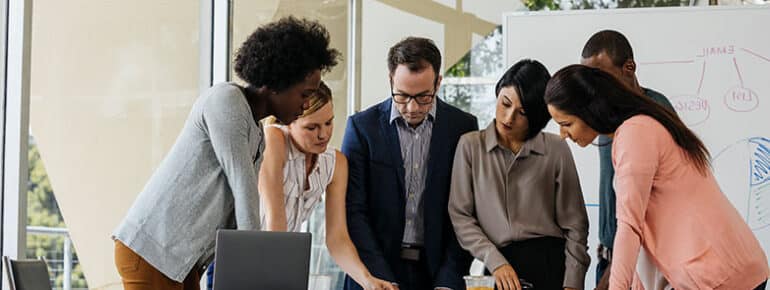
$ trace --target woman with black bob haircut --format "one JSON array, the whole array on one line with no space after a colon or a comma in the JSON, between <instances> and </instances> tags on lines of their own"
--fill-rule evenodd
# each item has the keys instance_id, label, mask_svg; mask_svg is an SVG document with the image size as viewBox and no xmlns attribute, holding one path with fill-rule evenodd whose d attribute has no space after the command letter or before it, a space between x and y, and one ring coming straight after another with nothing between
<instances>
[{"instance_id":1,"label":"woman with black bob haircut","mask_svg":"<svg viewBox=\"0 0 770 290\"><path fill-rule=\"evenodd\" d=\"M247 85L243 86L233 83L219 83L203 92L194 104L179 136L168 154L151 177L114 233L116 267L127 290L150 289L198 289L201 271L213 260L216 229L260 230L258 175L264 148L263 130L260 120L271 115L284 124L290 124L308 108L308 97L318 90L321 80L321 74L336 65L340 52L329 47L329 34L323 26L316 22L288 17L258 28L246 41L238 51L235 60L235 71Z\"/></svg>"},{"instance_id":2,"label":"woman with black bob haircut","mask_svg":"<svg viewBox=\"0 0 770 290\"><path fill-rule=\"evenodd\" d=\"M486 265L487 270L495 276L497 289L521 289L524 285L538 289L582 289L586 272L591 260L587 253L588 220L576 170L570 149L557 135L541 132L550 118L543 96L550 75L545 67L537 61L525 59L514 64L502 77L496 86L497 101L495 118L486 129L465 134L460 138L454 161L449 206L450 217L461 246Z\"/></svg>"},{"instance_id":3,"label":"woman with black bob haircut","mask_svg":"<svg viewBox=\"0 0 770 290\"><path fill-rule=\"evenodd\" d=\"M674 289L764 289L769 272L766 257L756 238L741 216L721 191L711 171L708 151L701 140L672 112L650 99L630 90L611 75L601 70L580 65L571 65L557 72L548 84L545 95L549 111L561 128L561 136L585 147L601 133L612 139L612 159L615 170L614 184L617 196L617 232L613 247L613 257L609 289L629 289L632 285L638 257L644 254L665 277Z\"/></svg>"}]
</instances>

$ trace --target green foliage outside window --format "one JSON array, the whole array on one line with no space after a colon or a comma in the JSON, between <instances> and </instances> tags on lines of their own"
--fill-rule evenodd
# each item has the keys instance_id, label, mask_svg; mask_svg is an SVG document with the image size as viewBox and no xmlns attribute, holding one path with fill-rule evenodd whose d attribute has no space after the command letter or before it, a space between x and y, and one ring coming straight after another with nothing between
<instances>
[{"instance_id":1,"label":"green foliage outside window","mask_svg":"<svg viewBox=\"0 0 770 290\"><path fill-rule=\"evenodd\" d=\"M56 228L66 228L56 200L42 160L34 139L30 138L28 153L29 167L29 176L27 196L28 211L27 225ZM32 259L43 257L48 261L50 273L54 281L54 288L62 288L64 279L63 274L63 251L64 237L60 235L51 235L28 233L27 238L27 246L26 257ZM73 266L71 280L72 289L82 288L87 289L87 284L81 267L77 260L77 256L73 247L72 252Z\"/></svg>"}]
</instances>

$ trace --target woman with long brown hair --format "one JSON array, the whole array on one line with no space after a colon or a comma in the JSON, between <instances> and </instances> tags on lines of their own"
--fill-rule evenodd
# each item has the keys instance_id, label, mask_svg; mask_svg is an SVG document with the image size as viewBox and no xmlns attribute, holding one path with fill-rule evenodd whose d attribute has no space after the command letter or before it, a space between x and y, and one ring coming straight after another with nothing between
<instances>
[{"instance_id":1,"label":"woman with long brown hair","mask_svg":"<svg viewBox=\"0 0 770 290\"><path fill-rule=\"evenodd\" d=\"M675 289L764 289L769 273L767 259L757 240L743 219L721 191L711 171L708 151L702 141L674 114L657 103L630 90L609 74L598 69L573 64L557 72L547 85L545 99L552 117L560 126L561 135L584 147L590 144L600 134L612 137L612 160L616 170L614 183L617 194L617 212L618 228L614 244L613 263L610 278L610 289L630 289L641 247Z\"/></svg>"}]
</instances>

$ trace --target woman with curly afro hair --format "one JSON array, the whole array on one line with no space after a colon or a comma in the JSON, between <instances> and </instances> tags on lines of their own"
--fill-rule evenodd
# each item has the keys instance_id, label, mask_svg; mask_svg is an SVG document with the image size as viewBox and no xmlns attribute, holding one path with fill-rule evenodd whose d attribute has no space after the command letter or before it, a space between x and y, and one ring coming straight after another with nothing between
<instances>
[{"instance_id":1,"label":"woman with curly afro hair","mask_svg":"<svg viewBox=\"0 0 770 290\"><path fill-rule=\"evenodd\" d=\"M236 73L247 84L243 86L232 83L217 84L202 93L195 103L173 147L151 177L114 233L116 267L122 278L124 289L199 289L200 273L213 259L216 229L260 230L258 175L264 147L263 129L259 120L271 115L284 124L290 124L308 108L308 99L319 87L322 74L336 65L340 54L337 50L329 47L329 32L317 22L289 17L262 26L249 36L237 52L234 63Z\"/></svg>"}]
</instances>

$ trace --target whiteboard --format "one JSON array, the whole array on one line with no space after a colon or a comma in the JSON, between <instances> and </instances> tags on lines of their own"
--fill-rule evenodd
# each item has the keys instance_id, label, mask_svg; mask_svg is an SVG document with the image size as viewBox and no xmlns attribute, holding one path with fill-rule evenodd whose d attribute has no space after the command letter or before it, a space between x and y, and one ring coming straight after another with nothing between
<instances>
[{"instance_id":1,"label":"whiteboard","mask_svg":"<svg viewBox=\"0 0 770 290\"><path fill-rule=\"evenodd\" d=\"M641 85L658 91L667 96L684 122L702 139L711 153L714 173L723 191L745 219L759 239L766 253L770 246L770 126L770 7L687 7L683 8L651 8L606 10L508 13L503 16L503 44L504 58L508 67L523 57L541 61L552 74L564 66L579 62L582 47L591 35L603 29L614 29L626 35L632 45L637 66L637 76ZM583 148L570 144L574 154L591 220L589 242L593 249L598 239L598 149L594 146ZM594 285L593 265L586 280L586 285ZM545 131L559 133L552 121ZM588 251L593 256L595 251Z\"/></svg>"}]
</instances>

